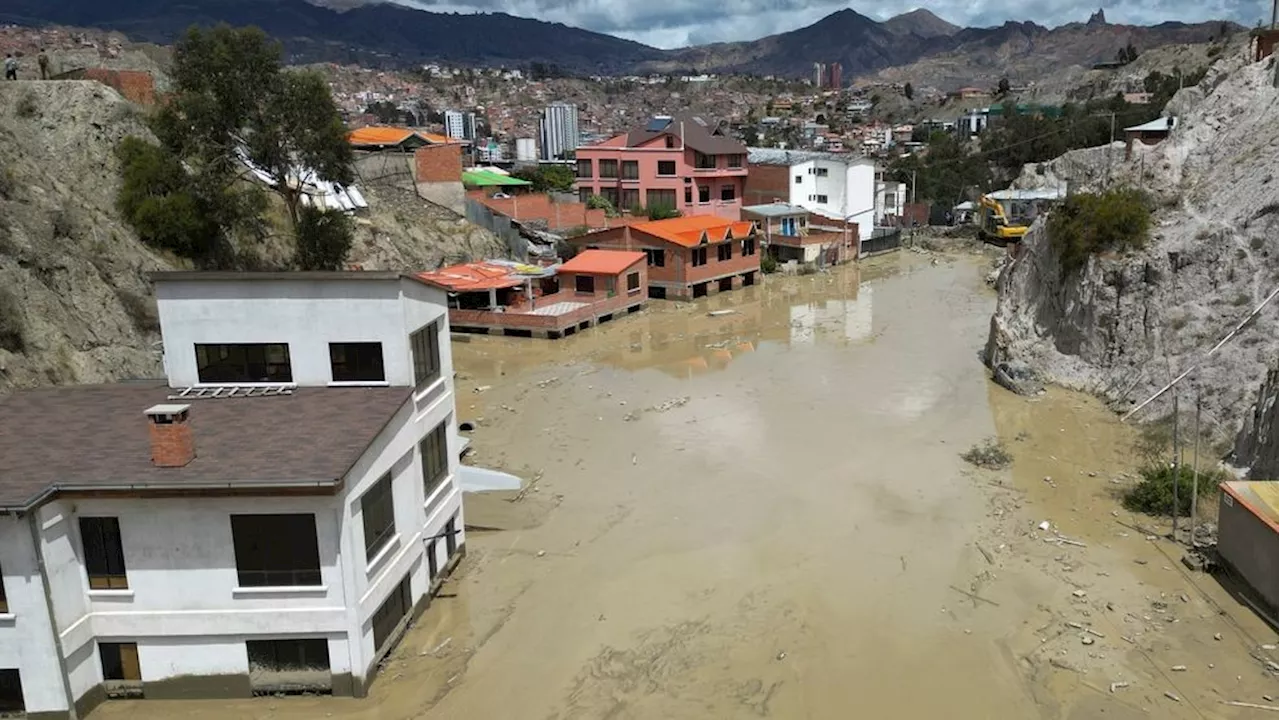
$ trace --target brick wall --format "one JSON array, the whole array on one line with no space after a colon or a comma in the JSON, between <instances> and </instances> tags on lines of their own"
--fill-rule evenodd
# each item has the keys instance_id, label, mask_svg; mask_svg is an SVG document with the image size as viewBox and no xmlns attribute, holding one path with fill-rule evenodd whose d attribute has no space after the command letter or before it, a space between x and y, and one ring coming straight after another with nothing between
<instances>
[{"instance_id":1,"label":"brick wall","mask_svg":"<svg viewBox=\"0 0 1280 720\"><path fill-rule=\"evenodd\" d=\"M415 182L420 183L449 182L460 182L462 170L461 146L456 144L446 145L429 145L418 148L415 152Z\"/></svg>"},{"instance_id":2,"label":"brick wall","mask_svg":"<svg viewBox=\"0 0 1280 720\"><path fill-rule=\"evenodd\" d=\"M788 202L790 198L790 190L791 172L789 166L761 165L749 165L743 197L743 204L748 206L768 203L778 200Z\"/></svg>"},{"instance_id":3,"label":"brick wall","mask_svg":"<svg viewBox=\"0 0 1280 720\"><path fill-rule=\"evenodd\" d=\"M162 424L153 422L149 423L152 461L156 465L162 467L183 467L195 458L195 448L191 426L185 421Z\"/></svg>"},{"instance_id":4,"label":"brick wall","mask_svg":"<svg viewBox=\"0 0 1280 720\"><path fill-rule=\"evenodd\" d=\"M103 68L86 68L83 72L83 78L100 82L117 90L123 97L132 102L143 105L154 105L156 101L154 80L150 73L142 71L130 71L114 70Z\"/></svg>"}]
</instances>

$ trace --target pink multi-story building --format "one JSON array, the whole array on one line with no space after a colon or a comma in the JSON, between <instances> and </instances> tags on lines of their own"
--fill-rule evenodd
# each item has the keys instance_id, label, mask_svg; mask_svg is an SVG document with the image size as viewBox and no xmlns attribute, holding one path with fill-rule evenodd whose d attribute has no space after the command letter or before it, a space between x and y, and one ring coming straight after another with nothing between
<instances>
[{"instance_id":1,"label":"pink multi-story building","mask_svg":"<svg viewBox=\"0 0 1280 720\"><path fill-rule=\"evenodd\" d=\"M688 113L652 118L646 126L592 145L576 148L576 189L584 203L594 194L606 198L620 210L660 207L674 208L684 215L714 215L735 220L739 219L747 174L746 145L728 135L723 124Z\"/></svg>"}]
</instances>

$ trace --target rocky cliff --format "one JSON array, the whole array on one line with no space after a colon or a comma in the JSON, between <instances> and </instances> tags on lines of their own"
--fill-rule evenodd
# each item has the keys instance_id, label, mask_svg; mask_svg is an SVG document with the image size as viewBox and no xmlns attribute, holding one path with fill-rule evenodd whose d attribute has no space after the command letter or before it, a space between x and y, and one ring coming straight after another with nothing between
<instances>
[{"instance_id":1,"label":"rocky cliff","mask_svg":"<svg viewBox=\"0 0 1280 720\"><path fill-rule=\"evenodd\" d=\"M1209 433L1226 447L1265 400L1257 402L1256 391L1277 363L1277 309L1275 299L1263 303L1277 287L1277 101L1275 57L1254 64L1240 51L1216 62L1199 86L1180 91L1165 110L1179 118L1177 129L1159 146L1136 145L1129 160L1122 146L1074 151L1046 164L1028 167L1017 184L1024 187L1068 184L1075 189L1096 189L1108 182L1146 188L1156 204L1151 241L1141 251L1092 257L1084 269L1064 276L1041 219L1030 229L1017 258L1007 260L998 281L999 299L988 344L988 358L1026 362L1050 381L1100 394L1112 401L1116 410L1126 410L1149 398L1186 368L1201 363L1179 386L1180 409L1189 416L1199 392ZM1139 419L1151 420L1170 416L1172 395L1168 393L1139 412ZM1262 303L1262 310L1210 358L1205 353ZM1248 442L1248 448L1275 448L1275 437ZM1240 456L1235 461L1251 465L1255 458Z\"/></svg>"},{"instance_id":2,"label":"rocky cliff","mask_svg":"<svg viewBox=\"0 0 1280 720\"><path fill-rule=\"evenodd\" d=\"M0 389L50 384L112 381L132 377L155 377L161 372L157 319L148 272L185 267L183 260L152 249L141 242L115 209L119 167L112 150L126 135L148 136L142 109L126 101L112 89L92 81L0 82ZM368 269L408 270L437 267L443 260L505 255L505 246L496 236L397 187L366 188L371 208L356 217L356 238L349 261ZM278 241L240 248L260 268L286 267L290 251Z\"/></svg>"}]
</instances>

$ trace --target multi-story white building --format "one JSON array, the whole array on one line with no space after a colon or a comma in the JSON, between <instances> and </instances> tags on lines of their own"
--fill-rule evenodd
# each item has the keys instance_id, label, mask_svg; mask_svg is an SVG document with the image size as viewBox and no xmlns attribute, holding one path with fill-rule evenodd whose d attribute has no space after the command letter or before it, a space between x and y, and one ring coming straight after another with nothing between
<instances>
[{"instance_id":1,"label":"multi-story white building","mask_svg":"<svg viewBox=\"0 0 1280 720\"><path fill-rule=\"evenodd\" d=\"M544 161L552 161L564 159L566 153L577 148L580 140L578 118L578 110L576 105L565 103L553 103L544 109L543 116L540 120L540 159Z\"/></svg>"},{"instance_id":2,"label":"multi-story white building","mask_svg":"<svg viewBox=\"0 0 1280 720\"><path fill-rule=\"evenodd\" d=\"M80 718L106 697L122 694L148 698L245 697L255 693L304 690L363 696L380 660L460 558L464 541L445 293L395 273L176 273L154 275L167 380L25 390L0 397L0 709L42 718Z\"/></svg>"},{"instance_id":3,"label":"multi-story white building","mask_svg":"<svg viewBox=\"0 0 1280 720\"><path fill-rule=\"evenodd\" d=\"M833 219L840 219L857 224L860 240L871 238L875 225L875 164L871 159L813 151L791 151L766 148L750 148L748 154L749 171L745 197L750 205L780 200Z\"/></svg>"},{"instance_id":4,"label":"multi-story white building","mask_svg":"<svg viewBox=\"0 0 1280 720\"><path fill-rule=\"evenodd\" d=\"M474 113L454 110L447 110L443 113L444 127L447 137L454 139L472 141L476 140L476 125Z\"/></svg>"}]
</instances>

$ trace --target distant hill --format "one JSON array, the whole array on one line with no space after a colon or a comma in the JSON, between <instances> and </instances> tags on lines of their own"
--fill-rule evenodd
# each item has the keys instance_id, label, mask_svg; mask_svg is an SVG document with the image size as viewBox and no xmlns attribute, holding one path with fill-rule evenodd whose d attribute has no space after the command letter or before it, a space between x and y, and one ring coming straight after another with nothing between
<instances>
[{"instance_id":1,"label":"distant hill","mask_svg":"<svg viewBox=\"0 0 1280 720\"><path fill-rule=\"evenodd\" d=\"M849 9L837 11L809 26L747 42L721 43L667 51L583 29L498 13L486 14L432 13L386 2L357 0L273 0L59 0L4 0L0 7L0 22L89 26L121 31L136 40L170 43L192 24L257 25L283 42L291 62L337 62L379 67L408 67L431 61L479 65L525 66L538 61L580 74L613 74L680 71L741 72L808 77L814 62L841 62L846 79L906 65L897 75L918 84L947 88L983 81L1000 67L1009 66L1031 81L1037 73L1067 65L1086 65L1113 57L1118 49L1131 42L1141 50L1171 43L1204 42L1231 23L1165 23L1150 27L1109 25L1100 10L1086 22L1050 29L1028 22L1010 22L995 28L960 28L921 8L880 22Z\"/></svg>"}]
</instances>

